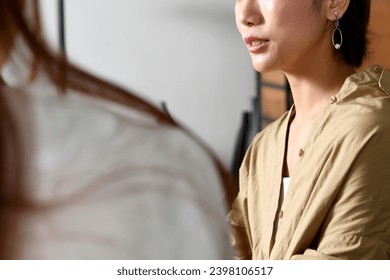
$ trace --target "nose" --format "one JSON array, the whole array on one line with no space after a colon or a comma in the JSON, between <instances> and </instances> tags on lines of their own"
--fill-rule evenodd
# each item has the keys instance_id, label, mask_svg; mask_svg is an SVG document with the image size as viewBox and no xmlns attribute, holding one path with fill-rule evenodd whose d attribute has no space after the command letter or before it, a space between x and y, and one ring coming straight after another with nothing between
<instances>
[{"instance_id":1,"label":"nose","mask_svg":"<svg viewBox=\"0 0 390 280\"><path fill-rule=\"evenodd\" d=\"M247 26L254 26L260 24L262 19L262 16L260 8L259 1L257 0L237 0L235 5L235 9L236 19L237 23Z\"/></svg>"}]
</instances>

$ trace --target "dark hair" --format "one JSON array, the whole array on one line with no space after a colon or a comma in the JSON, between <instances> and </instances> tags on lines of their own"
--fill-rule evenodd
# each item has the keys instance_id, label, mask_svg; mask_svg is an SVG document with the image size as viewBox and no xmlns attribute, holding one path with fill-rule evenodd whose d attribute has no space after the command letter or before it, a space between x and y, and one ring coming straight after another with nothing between
<instances>
[{"instance_id":1,"label":"dark hair","mask_svg":"<svg viewBox=\"0 0 390 280\"><path fill-rule=\"evenodd\" d=\"M113 84L98 78L70 64L62 54L53 52L42 38L39 13L38 0L0 0L0 33L2 37L1 45L5 52L6 56L12 51L30 51L33 55L30 79L34 79L38 69L50 79L59 89L62 94L67 88L75 90L83 94L98 98L103 98L152 115L159 123L179 127L205 149L213 160L220 174L229 208L233 201L235 195L229 175L212 151L189 131L179 125L166 113L136 95ZM24 196L24 189L26 185L24 180L26 157L20 127L13 115L11 108L6 104L2 89L4 83L0 75L0 230L0 259L9 259L14 257L16 242L10 242L16 237L10 233L15 232L16 223L12 216L17 212L34 207ZM14 39L18 36L23 40L24 46L20 47L14 45Z\"/></svg>"},{"instance_id":2,"label":"dark hair","mask_svg":"<svg viewBox=\"0 0 390 280\"><path fill-rule=\"evenodd\" d=\"M370 13L371 0L351 0L348 8L340 20L340 26L343 36L343 44L339 51L337 50L341 57L347 64L357 68L361 66L368 53L368 29ZM321 5L322 0L313 0L314 7L318 10Z\"/></svg>"}]
</instances>

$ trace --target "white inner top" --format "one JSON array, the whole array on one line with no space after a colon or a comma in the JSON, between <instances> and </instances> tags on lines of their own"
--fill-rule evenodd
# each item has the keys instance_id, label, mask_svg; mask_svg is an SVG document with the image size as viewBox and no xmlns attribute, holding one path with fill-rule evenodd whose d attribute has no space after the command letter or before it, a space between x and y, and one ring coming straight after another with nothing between
<instances>
[{"instance_id":1,"label":"white inner top","mask_svg":"<svg viewBox=\"0 0 390 280\"><path fill-rule=\"evenodd\" d=\"M283 192L283 198L282 202L283 201L286 195L289 185L290 185L291 177L283 177L283 182L282 186Z\"/></svg>"}]
</instances>

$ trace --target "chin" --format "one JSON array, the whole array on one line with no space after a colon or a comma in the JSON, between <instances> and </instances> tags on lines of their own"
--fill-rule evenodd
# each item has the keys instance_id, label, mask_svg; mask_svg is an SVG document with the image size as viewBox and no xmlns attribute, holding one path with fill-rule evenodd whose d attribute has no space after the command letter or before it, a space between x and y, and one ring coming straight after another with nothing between
<instances>
[{"instance_id":1,"label":"chin","mask_svg":"<svg viewBox=\"0 0 390 280\"><path fill-rule=\"evenodd\" d=\"M258 63L254 63L254 61L252 64L254 69L258 72L263 73L265 73L270 72L275 70L273 69L262 63L263 64Z\"/></svg>"},{"instance_id":2,"label":"chin","mask_svg":"<svg viewBox=\"0 0 390 280\"><path fill-rule=\"evenodd\" d=\"M259 57L253 56L252 56L252 65L254 69L258 72L263 73L271 72L279 69L275 69L273 62L272 65L268 61L263 59L259 59Z\"/></svg>"}]
</instances>

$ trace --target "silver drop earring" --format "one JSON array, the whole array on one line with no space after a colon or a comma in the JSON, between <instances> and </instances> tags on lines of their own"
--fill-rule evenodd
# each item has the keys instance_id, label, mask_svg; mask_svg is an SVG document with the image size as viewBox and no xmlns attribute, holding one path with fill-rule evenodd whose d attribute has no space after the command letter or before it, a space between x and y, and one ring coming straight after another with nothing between
<instances>
[{"instance_id":1,"label":"silver drop earring","mask_svg":"<svg viewBox=\"0 0 390 280\"><path fill-rule=\"evenodd\" d=\"M335 15L336 19L335 23L335 27L332 34L332 42L335 49L340 49L342 45L343 41L343 38L341 30L339 28L339 20L337 11L335 11ZM335 36L336 32L338 32L340 37L340 43L335 43Z\"/></svg>"}]
</instances>

